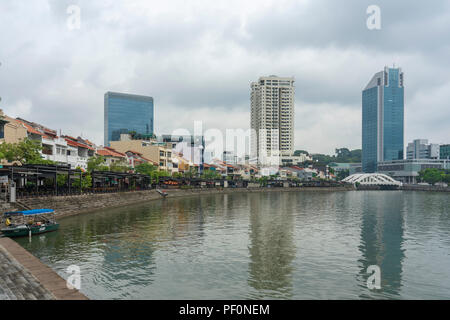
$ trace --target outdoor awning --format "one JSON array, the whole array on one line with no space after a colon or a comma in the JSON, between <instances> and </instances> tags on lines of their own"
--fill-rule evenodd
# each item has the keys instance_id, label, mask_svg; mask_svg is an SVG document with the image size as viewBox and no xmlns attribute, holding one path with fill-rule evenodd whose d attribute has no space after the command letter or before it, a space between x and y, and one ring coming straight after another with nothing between
<instances>
[{"instance_id":1,"label":"outdoor awning","mask_svg":"<svg viewBox=\"0 0 450 320\"><path fill-rule=\"evenodd\" d=\"M20 211L12 212L7 212L3 214L6 215L24 215L22 216L36 215L48 213L54 213L54 210L52 209L35 209L33 210Z\"/></svg>"}]
</instances>

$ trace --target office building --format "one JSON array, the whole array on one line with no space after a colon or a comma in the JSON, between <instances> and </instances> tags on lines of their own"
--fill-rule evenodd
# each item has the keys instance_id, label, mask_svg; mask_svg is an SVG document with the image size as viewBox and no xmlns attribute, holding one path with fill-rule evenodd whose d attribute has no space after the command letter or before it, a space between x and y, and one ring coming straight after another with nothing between
<instances>
[{"instance_id":1,"label":"office building","mask_svg":"<svg viewBox=\"0 0 450 320\"><path fill-rule=\"evenodd\" d=\"M153 97L112 92L107 92L104 97L104 142L105 146L110 146L110 141L119 141L121 134L133 132L137 134L149 137L154 133L154 104Z\"/></svg>"},{"instance_id":2,"label":"office building","mask_svg":"<svg viewBox=\"0 0 450 320\"><path fill-rule=\"evenodd\" d=\"M233 151L224 151L222 155L222 161L228 164L236 165L238 161L237 162L237 157Z\"/></svg>"},{"instance_id":3,"label":"office building","mask_svg":"<svg viewBox=\"0 0 450 320\"><path fill-rule=\"evenodd\" d=\"M293 154L294 142L294 99L295 93L294 78L290 77L284 77L270 76L268 77L260 77L258 81L251 84L251 160L256 159L258 163L265 164L268 157L290 156Z\"/></svg>"},{"instance_id":4,"label":"office building","mask_svg":"<svg viewBox=\"0 0 450 320\"><path fill-rule=\"evenodd\" d=\"M173 153L178 155L182 158L198 168L199 173L203 172L204 158L205 144L205 140L203 136L183 135L174 135L168 134L166 135L162 135L157 137L157 141L171 146Z\"/></svg>"},{"instance_id":5,"label":"office building","mask_svg":"<svg viewBox=\"0 0 450 320\"><path fill-rule=\"evenodd\" d=\"M445 159L450 160L450 144L445 144L447 145L441 145L440 148L440 159Z\"/></svg>"},{"instance_id":6,"label":"office building","mask_svg":"<svg viewBox=\"0 0 450 320\"><path fill-rule=\"evenodd\" d=\"M429 144L427 139L417 139L412 142L408 144L407 149L406 155L408 160L415 159L440 159L440 146L437 144Z\"/></svg>"},{"instance_id":7,"label":"office building","mask_svg":"<svg viewBox=\"0 0 450 320\"><path fill-rule=\"evenodd\" d=\"M450 160L428 159L407 159L405 160L395 160L391 161L379 162L377 168L377 172L389 175L396 180L408 184L414 184L418 183L419 172L423 170L431 168L436 169L450 170Z\"/></svg>"},{"instance_id":8,"label":"office building","mask_svg":"<svg viewBox=\"0 0 450 320\"><path fill-rule=\"evenodd\" d=\"M387 161L399 160L403 159L404 141L404 75L400 68L390 68L386 67L383 71L376 73L362 92L362 162L363 172L368 173L376 172L378 162Z\"/></svg>"}]
</instances>

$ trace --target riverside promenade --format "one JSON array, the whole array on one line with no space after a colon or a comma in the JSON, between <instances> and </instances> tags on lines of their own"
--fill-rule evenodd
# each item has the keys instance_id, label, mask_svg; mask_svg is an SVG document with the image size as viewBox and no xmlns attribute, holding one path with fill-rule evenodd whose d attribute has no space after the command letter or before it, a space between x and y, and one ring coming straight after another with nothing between
<instances>
[{"instance_id":1,"label":"riverside promenade","mask_svg":"<svg viewBox=\"0 0 450 320\"><path fill-rule=\"evenodd\" d=\"M10 238L0 238L0 300L87 300L88 298L75 289L68 289L66 285L66 281L50 268L42 263L30 253Z\"/></svg>"}]
</instances>

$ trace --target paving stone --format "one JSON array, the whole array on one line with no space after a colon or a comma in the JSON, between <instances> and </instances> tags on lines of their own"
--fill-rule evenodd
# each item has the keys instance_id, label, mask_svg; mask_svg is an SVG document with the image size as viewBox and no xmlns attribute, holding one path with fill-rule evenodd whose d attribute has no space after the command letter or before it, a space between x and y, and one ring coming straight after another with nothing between
<instances>
[{"instance_id":1,"label":"paving stone","mask_svg":"<svg viewBox=\"0 0 450 320\"><path fill-rule=\"evenodd\" d=\"M40 284L36 279L7 252L7 250L0 245L0 265L2 266L0 274L0 300L46 300L55 299L53 295Z\"/></svg>"}]
</instances>

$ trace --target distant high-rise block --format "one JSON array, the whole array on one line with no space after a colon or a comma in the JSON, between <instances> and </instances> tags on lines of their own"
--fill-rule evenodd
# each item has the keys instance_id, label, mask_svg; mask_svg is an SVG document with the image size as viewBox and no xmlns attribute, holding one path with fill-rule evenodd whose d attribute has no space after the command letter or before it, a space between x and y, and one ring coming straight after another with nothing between
<instances>
[{"instance_id":1,"label":"distant high-rise block","mask_svg":"<svg viewBox=\"0 0 450 320\"><path fill-rule=\"evenodd\" d=\"M294 99L295 95L294 78L290 77L284 77L270 76L268 77L260 77L258 81L251 84L251 127L252 131L251 142L251 158L258 159L259 163L263 162L265 157L274 156L273 152L277 153L281 156L285 155L288 156L293 154L294 142Z\"/></svg>"},{"instance_id":2,"label":"distant high-rise block","mask_svg":"<svg viewBox=\"0 0 450 320\"><path fill-rule=\"evenodd\" d=\"M362 92L362 166L363 172L370 173L377 171L377 163L383 161L398 160L403 159L404 143L404 78L403 73L400 68L391 68L385 67L384 71L376 73L366 87Z\"/></svg>"},{"instance_id":3,"label":"distant high-rise block","mask_svg":"<svg viewBox=\"0 0 450 320\"><path fill-rule=\"evenodd\" d=\"M450 160L450 144L440 145L440 159L445 159Z\"/></svg>"},{"instance_id":4,"label":"distant high-rise block","mask_svg":"<svg viewBox=\"0 0 450 320\"><path fill-rule=\"evenodd\" d=\"M406 158L410 160L415 159L440 159L440 148L439 144L429 144L427 139L417 139L412 142L408 144L406 151Z\"/></svg>"},{"instance_id":5,"label":"distant high-rise block","mask_svg":"<svg viewBox=\"0 0 450 320\"><path fill-rule=\"evenodd\" d=\"M154 106L152 97L137 95L112 92L107 92L104 97L104 142L105 146L109 146L109 141L119 141L121 133L135 132L142 135L152 135L154 132Z\"/></svg>"}]
</instances>

